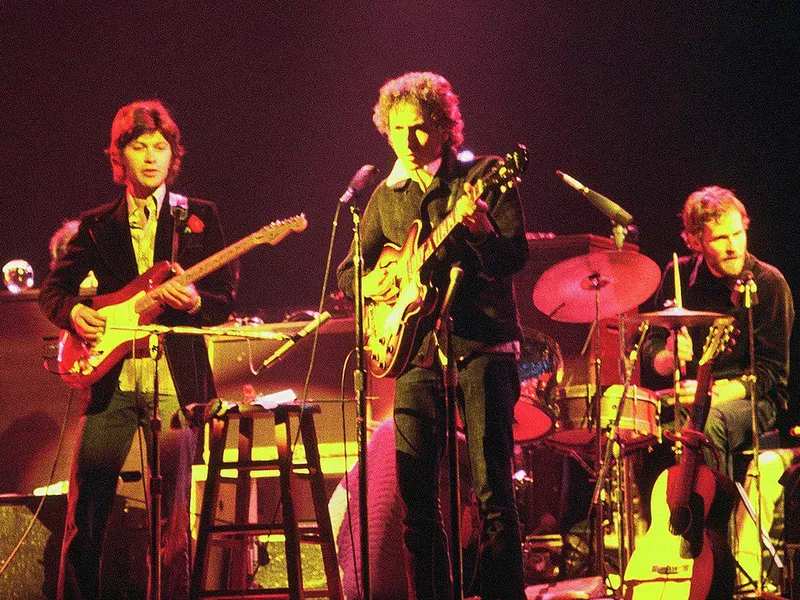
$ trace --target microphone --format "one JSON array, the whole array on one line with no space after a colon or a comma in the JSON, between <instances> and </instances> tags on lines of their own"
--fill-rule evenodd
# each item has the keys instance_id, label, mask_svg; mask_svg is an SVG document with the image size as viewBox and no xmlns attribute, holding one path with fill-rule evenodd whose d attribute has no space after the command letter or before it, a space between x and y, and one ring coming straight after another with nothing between
<instances>
[{"instance_id":1,"label":"microphone","mask_svg":"<svg viewBox=\"0 0 800 600\"><path fill-rule=\"evenodd\" d=\"M748 270L743 270L738 277L731 297L732 303L736 306L740 306L743 295L747 301L746 294L749 293L750 306L758 305L757 288L752 271Z\"/></svg>"},{"instance_id":2,"label":"microphone","mask_svg":"<svg viewBox=\"0 0 800 600\"><path fill-rule=\"evenodd\" d=\"M261 369L268 368L283 357L298 341L305 337L331 318L331 314L325 310L299 331L293 335L269 357L263 361Z\"/></svg>"},{"instance_id":3,"label":"microphone","mask_svg":"<svg viewBox=\"0 0 800 600\"><path fill-rule=\"evenodd\" d=\"M353 176L346 190L339 199L339 203L346 206L352 200L360 195L366 187L373 183L379 174L379 170L373 165L364 165Z\"/></svg>"},{"instance_id":4,"label":"microphone","mask_svg":"<svg viewBox=\"0 0 800 600\"><path fill-rule=\"evenodd\" d=\"M555 173L562 178L566 183L583 194L594 206L615 223L624 227L630 225L633 221L632 215L623 209L617 204L608 198L592 190L562 171L558 170Z\"/></svg>"}]
</instances>

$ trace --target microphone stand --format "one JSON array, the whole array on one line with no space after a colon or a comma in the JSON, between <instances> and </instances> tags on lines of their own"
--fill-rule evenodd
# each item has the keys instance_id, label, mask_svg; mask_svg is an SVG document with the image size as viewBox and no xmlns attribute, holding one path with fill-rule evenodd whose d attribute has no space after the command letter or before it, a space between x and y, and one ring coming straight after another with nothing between
<instances>
[{"instance_id":1,"label":"microphone stand","mask_svg":"<svg viewBox=\"0 0 800 600\"><path fill-rule=\"evenodd\" d=\"M367 416L366 375L364 355L364 301L362 287L364 272L360 228L360 212L354 202L350 206L353 222L354 241L353 245L355 316L356 350L356 363L354 373L354 387L358 413L358 431L357 435L359 470L359 522L360 544L362 600L371 600L371 593L369 559L368 499L367 488L368 483L367 472Z\"/></svg>"},{"instance_id":2,"label":"microphone stand","mask_svg":"<svg viewBox=\"0 0 800 600\"><path fill-rule=\"evenodd\" d=\"M756 496L758 503L756 510L756 525L759 543L758 558L758 572L755 579L756 596L760 597L763 587L763 564L764 542L762 535L761 484L760 453L760 444L758 426L756 415L756 381L753 314L754 296L757 290L755 282L752 278L748 278L738 284L739 291L743 293L744 305L747 311L748 325L749 360L749 372L744 378L746 382L751 406L751 426L753 442L754 479L756 489Z\"/></svg>"},{"instance_id":3,"label":"microphone stand","mask_svg":"<svg viewBox=\"0 0 800 600\"><path fill-rule=\"evenodd\" d=\"M147 333L150 357L154 360L153 394L153 412L150 419L150 428L152 436L149 453L149 467L150 471L149 484L150 508L150 560L149 573L150 577L149 596L150 600L161 600L162 564L161 544L162 530L161 518L163 491L161 468L160 440L162 425L160 414L159 374L158 362L163 353L163 333L173 333L191 335L203 335L212 334L236 337L268 339L286 339L285 335L262 332L248 332L236 329L218 327L214 328L200 328L184 326L144 325L129 326L123 325L110 325L107 330L112 331L133 332L134 344L145 339L137 337L139 333Z\"/></svg>"},{"instance_id":4,"label":"microphone stand","mask_svg":"<svg viewBox=\"0 0 800 600\"><path fill-rule=\"evenodd\" d=\"M456 291L464 274L463 270L457 266L453 266L450 271L449 282L435 330L439 358L442 368L447 422L447 447L449 474L449 487L451 562L451 576L453 583L453 600L463 600L463 565L461 550L461 535L460 474L459 469L456 418L458 374L456 362L452 346L452 320L450 309Z\"/></svg>"},{"instance_id":5,"label":"microphone stand","mask_svg":"<svg viewBox=\"0 0 800 600\"><path fill-rule=\"evenodd\" d=\"M153 395L153 411L150 421L152 439L151 443L150 478L150 507L151 531L150 550L151 554L150 573L150 600L161 600L162 559L161 550L161 541L162 533L161 520L163 491L162 486L160 440L162 422L159 413L159 379L158 362L163 352L163 340L161 336L152 332L149 337L149 347L150 355L154 362Z\"/></svg>"}]
</instances>

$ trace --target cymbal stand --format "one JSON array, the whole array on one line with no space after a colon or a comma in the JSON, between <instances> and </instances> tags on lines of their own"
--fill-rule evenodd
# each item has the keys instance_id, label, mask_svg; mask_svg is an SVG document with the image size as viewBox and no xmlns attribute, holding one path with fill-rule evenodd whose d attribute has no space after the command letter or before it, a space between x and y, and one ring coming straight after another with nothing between
<instances>
[{"instance_id":1,"label":"cymbal stand","mask_svg":"<svg viewBox=\"0 0 800 600\"><path fill-rule=\"evenodd\" d=\"M602 444L602 435L600 431L598 421L598 437L602 453L597 474L591 503L592 507L599 506L598 510L602 511L601 493L611 461L612 450L617 440L617 434L621 418L624 413L624 407L630 385L634 367L637 361L639 349L649 328L649 322L644 320L639 329L639 338L627 361L622 393L617 408L616 414L607 431L607 439L603 451ZM617 507L621 514L627 506L627 493L620 484L618 491L620 496L617 500ZM620 558L622 554L622 544L623 532L622 521L626 515L620 514L619 548ZM627 460L624 452L620 452L620 459L624 464ZM620 573L624 572L622 561L620 559ZM623 464L620 470L624 469L627 465Z\"/></svg>"},{"instance_id":2,"label":"cymbal stand","mask_svg":"<svg viewBox=\"0 0 800 600\"><path fill-rule=\"evenodd\" d=\"M587 278L595 293L595 316L592 327L595 340L594 374L595 382L594 396L592 400L591 411L593 425L596 429L597 457L598 463L595 473L605 472L603 458L602 435L600 424L602 395L601 384L601 341L600 318L600 290L608 283L597 274L592 274ZM604 581L606 580L604 548L604 518L602 501L591 503L589 510L589 517L592 542L589 546L593 549L594 557L593 566L596 573L601 575ZM601 485L602 481L598 476L597 483Z\"/></svg>"}]
</instances>

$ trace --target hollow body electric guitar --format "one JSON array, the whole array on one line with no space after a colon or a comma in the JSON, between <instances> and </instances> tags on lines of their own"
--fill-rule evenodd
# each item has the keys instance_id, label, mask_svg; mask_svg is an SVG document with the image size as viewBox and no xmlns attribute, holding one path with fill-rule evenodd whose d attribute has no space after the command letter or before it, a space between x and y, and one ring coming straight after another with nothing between
<instances>
[{"instance_id":1,"label":"hollow body electric guitar","mask_svg":"<svg viewBox=\"0 0 800 600\"><path fill-rule=\"evenodd\" d=\"M58 361L60 377L73 387L84 388L97 382L120 360L129 354L134 344L138 348L146 348L149 331L137 331L136 327L150 325L162 313L163 308L156 298L160 287L168 281L176 280L185 285L195 282L261 244L276 245L292 232L302 232L307 226L307 219L302 214L283 220L275 221L190 267L182 274L170 277L174 274L170 263L166 261L158 263L117 292L94 297L92 307L106 318L106 330L95 344L89 344L72 332L65 330L60 333Z\"/></svg>"},{"instance_id":2,"label":"hollow body electric guitar","mask_svg":"<svg viewBox=\"0 0 800 600\"><path fill-rule=\"evenodd\" d=\"M434 287L421 279L421 270L437 249L466 216L485 190L495 186L504 192L517 184L528 163L528 150L519 144L517 149L509 154L476 182L470 192L465 192L457 201L454 208L433 230L424 242L418 243L423 224L418 220L414 221L401 248L388 243L382 251L375 268L387 269L394 278L393 286L397 291L396 295L385 301L365 298L365 353L370 371L375 377L395 377L401 373L410 360L420 322L433 313L437 305L438 295Z\"/></svg>"},{"instance_id":3,"label":"hollow body electric guitar","mask_svg":"<svg viewBox=\"0 0 800 600\"><path fill-rule=\"evenodd\" d=\"M702 445L704 438L703 431L710 408L712 383L711 367L715 358L726 349L733 329L731 318L720 318L711 327L699 363L696 391L689 420L679 436L683 449L679 464L662 472L653 488L651 505L652 523L647 533L638 542L625 571L625 586L624 599L629 600L705 600L710 597L719 597L711 590L718 553L714 551L707 524L707 518L713 501L720 492L716 474L703 462Z\"/></svg>"}]
</instances>

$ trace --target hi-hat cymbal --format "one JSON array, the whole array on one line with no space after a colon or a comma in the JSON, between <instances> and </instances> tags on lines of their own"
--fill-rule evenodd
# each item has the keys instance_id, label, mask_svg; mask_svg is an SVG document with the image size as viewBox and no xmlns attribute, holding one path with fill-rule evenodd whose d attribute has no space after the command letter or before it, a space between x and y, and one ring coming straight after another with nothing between
<instances>
[{"instance_id":1,"label":"hi-hat cymbal","mask_svg":"<svg viewBox=\"0 0 800 600\"><path fill-rule=\"evenodd\" d=\"M550 267L541 276L534 287L533 300L536 307L555 321L578 323L588 323L594 321L596 314L596 295L599 291L599 318L604 319L633 309L650 297L658 286L661 275L658 265L650 258L637 252L613 250L592 252L565 260Z\"/></svg>"},{"instance_id":2,"label":"hi-hat cymbal","mask_svg":"<svg viewBox=\"0 0 800 600\"><path fill-rule=\"evenodd\" d=\"M641 321L648 320L651 325L663 327L669 329L676 329L684 326L688 327L702 325L711 325L716 319L727 317L724 314L710 311L695 311L683 308L673 306L655 312L641 313L635 316L636 319Z\"/></svg>"}]
</instances>

